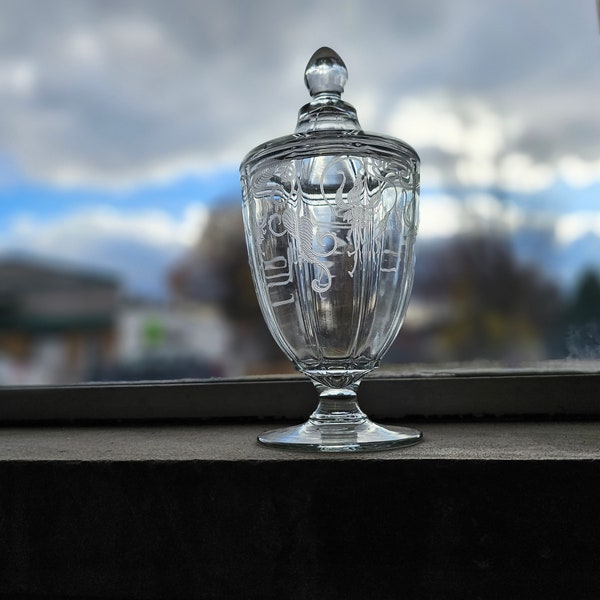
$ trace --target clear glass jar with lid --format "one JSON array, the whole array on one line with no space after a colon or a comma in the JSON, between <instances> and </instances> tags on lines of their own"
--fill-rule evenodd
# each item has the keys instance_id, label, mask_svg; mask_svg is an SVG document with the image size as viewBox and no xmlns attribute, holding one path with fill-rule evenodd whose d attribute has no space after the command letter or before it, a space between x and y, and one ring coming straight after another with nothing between
<instances>
[{"instance_id":1,"label":"clear glass jar with lid","mask_svg":"<svg viewBox=\"0 0 600 600\"><path fill-rule=\"evenodd\" d=\"M345 63L332 49L322 47L309 59L304 80L313 99L299 110L296 132L255 147L245 158L240 168L243 193L243 213L251 270L262 313L273 337L298 370L310 377L319 392L319 405L305 424L269 432L258 437L263 445L311 451L344 451L381 450L415 443L421 439L420 432L406 428L384 428L370 421L357 405L356 392L362 377L375 368L399 331L408 305L414 272L414 245L418 227L419 158L415 150L401 140L362 131L355 109L341 98L347 78Z\"/></svg>"}]
</instances>

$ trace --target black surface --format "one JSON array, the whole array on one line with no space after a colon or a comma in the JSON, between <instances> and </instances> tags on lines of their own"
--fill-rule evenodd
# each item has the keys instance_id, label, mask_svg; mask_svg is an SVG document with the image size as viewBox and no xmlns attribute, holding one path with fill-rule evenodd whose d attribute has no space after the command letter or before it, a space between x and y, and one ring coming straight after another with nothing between
<instances>
[{"instance_id":1,"label":"black surface","mask_svg":"<svg viewBox=\"0 0 600 600\"><path fill-rule=\"evenodd\" d=\"M600 464L593 461L377 461L348 460L241 462L0 462L0 598L89 598L332 599L507 599L600 598Z\"/></svg>"}]
</instances>

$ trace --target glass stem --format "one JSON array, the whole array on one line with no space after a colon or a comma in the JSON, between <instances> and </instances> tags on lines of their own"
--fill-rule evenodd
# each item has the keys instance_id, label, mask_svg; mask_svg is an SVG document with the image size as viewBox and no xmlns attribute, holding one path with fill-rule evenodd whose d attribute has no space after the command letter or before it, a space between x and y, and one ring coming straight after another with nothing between
<instances>
[{"instance_id":1,"label":"glass stem","mask_svg":"<svg viewBox=\"0 0 600 600\"><path fill-rule=\"evenodd\" d=\"M357 425L365 422L367 417L358 406L356 390L358 387L358 383L356 383L344 388L334 388L315 382L315 386L319 394L319 404L309 419L310 423L317 426L332 425Z\"/></svg>"}]
</instances>

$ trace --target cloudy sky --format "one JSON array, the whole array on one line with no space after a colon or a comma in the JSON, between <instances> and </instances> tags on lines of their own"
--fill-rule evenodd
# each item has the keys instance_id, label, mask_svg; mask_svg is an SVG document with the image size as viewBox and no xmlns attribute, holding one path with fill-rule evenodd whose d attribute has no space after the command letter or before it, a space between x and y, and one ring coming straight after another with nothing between
<instances>
[{"instance_id":1,"label":"cloudy sky","mask_svg":"<svg viewBox=\"0 0 600 600\"><path fill-rule=\"evenodd\" d=\"M344 99L356 106L363 128L403 138L417 149L423 160L422 237L448 235L477 224L496 222L515 230L540 224L553 228L556 243L565 246L600 234L600 37L594 0L416 0L196 1L70 0L66 1L0 0L0 251L23 250L120 271L138 291L157 291L163 270L197 238L212 203L238 199L237 166L250 147L293 130L298 108L309 99L302 80L305 63L317 47L330 45L344 58L350 74Z\"/></svg>"}]
</instances>

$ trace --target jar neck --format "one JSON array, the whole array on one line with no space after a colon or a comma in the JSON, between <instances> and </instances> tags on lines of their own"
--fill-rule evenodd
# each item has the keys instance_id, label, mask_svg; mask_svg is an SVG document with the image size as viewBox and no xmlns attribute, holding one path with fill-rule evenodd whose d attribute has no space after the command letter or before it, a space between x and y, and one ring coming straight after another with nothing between
<instances>
[{"instance_id":1,"label":"jar neck","mask_svg":"<svg viewBox=\"0 0 600 600\"><path fill-rule=\"evenodd\" d=\"M324 92L314 96L311 102L303 106L299 112L296 133L304 133L312 131L327 130L362 130L356 112L353 106L345 102L341 99L340 94L328 92Z\"/></svg>"}]
</instances>

